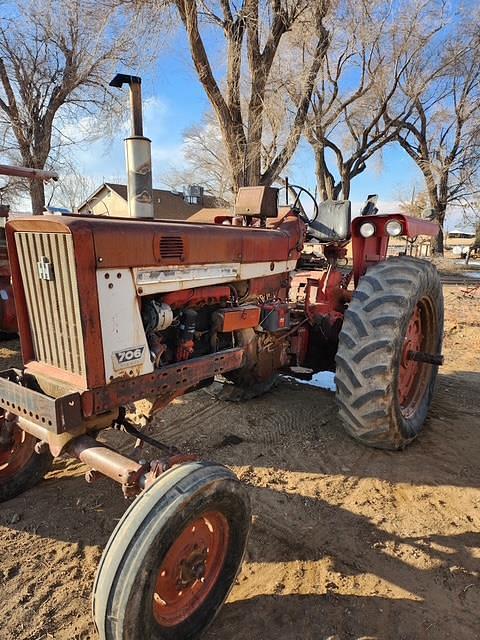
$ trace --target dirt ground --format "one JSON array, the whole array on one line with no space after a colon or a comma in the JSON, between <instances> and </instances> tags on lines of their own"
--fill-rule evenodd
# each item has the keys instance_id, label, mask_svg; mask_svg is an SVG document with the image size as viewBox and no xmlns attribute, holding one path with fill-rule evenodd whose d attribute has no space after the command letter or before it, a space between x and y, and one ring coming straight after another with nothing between
<instances>
[{"instance_id":1,"label":"dirt ground","mask_svg":"<svg viewBox=\"0 0 480 640\"><path fill-rule=\"evenodd\" d=\"M173 404L151 430L167 441L232 467L249 488L253 503L254 520L245 564L228 601L206 635L206 640L345 640L349 639L442 640L472 640L480 637L480 365L480 294L469 297L462 294L462 286L446 287L445 365L441 370L435 398L423 436L404 452L394 453L366 449L346 436L338 419L332 393L284 380L271 394L243 405L227 404L213 397L211 390L199 391ZM60 460L41 485L0 507L0 637L4 640L96 640L90 612L90 592L97 562L115 523L127 506L118 488L104 480L90 486L83 481L84 466ZM0 361L2 369L18 360L17 342L3 343Z\"/></svg>"}]
</instances>

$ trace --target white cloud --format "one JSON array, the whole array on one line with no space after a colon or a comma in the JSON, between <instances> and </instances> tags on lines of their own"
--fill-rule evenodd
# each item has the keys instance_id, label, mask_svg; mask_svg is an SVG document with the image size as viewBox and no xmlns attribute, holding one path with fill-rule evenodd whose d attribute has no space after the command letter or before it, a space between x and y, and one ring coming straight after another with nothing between
<instances>
[{"instance_id":1,"label":"white cloud","mask_svg":"<svg viewBox=\"0 0 480 640\"><path fill-rule=\"evenodd\" d=\"M80 174L93 178L99 183L112 178L121 176L126 180L124 139L130 135L130 116L128 112L118 126L116 131L111 138L85 140L86 136L94 130L95 122L91 116L86 116L75 123L68 123L62 127L61 133L66 139L76 143L64 151L69 162ZM176 144L165 140L171 140L168 130L168 119L170 114L167 104L158 97L148 97L143 104L144 126L144 134L152 140L152 156L154 177L158 176L166 162L183 162L182 143Z\"/></svg>"},{"instance_id":2,"label":"white cloud","mask_svg":"<svg viewBox=\"0 0 480 640\"><path fill-rule=\"evenodd\" d=\"M152 145L152 158L153 174L159 178L161 178L164 171L166 169L170 170L172 167L176 168L185 166L186 162L184 151L184 143L179 144L155 146Z\"/></svg>"}]
</instances>

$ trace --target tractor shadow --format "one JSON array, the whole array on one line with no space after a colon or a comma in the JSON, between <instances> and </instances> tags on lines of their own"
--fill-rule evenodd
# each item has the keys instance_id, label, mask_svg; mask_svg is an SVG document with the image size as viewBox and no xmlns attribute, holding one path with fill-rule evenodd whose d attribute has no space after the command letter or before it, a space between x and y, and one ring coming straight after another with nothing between
<instances>
[{"instance_id":1,"label":"tractor shadow","mask_svg":"<svg viewBox=\"0 0 480 640\"><path fill-rule=\"evenodd\" d=\"M253 486L246 480L253 507L253 523L244 566L231 597L206 635L206 640L269 640L326 639L330 636L346 639L370 638L415 640L425 638L471 640L478 638L477 613L480 608L479 552L480 535L472 530L453 535L436 534L413 536L390 532L370 518L324 500L274 488ZM127 505L118 489L113 491L110 483L100 481L94 485L85 485L82 477L51 478L34 490L3 505L0 511L0 524L24 534L30 534L31 562L43 556L42 545L48 539L68 543L78 557L77 563L89 591L101 550ZM45 574L31 576L32 589L64 570L51 565ZM85 564L83 550L92 547L98 549L94 564ZM12 524L11 519L16 512L21 520ZM85 615L90 615L88 598L85 602Z\"/></svg>"},{"instance_id":2,"label":"tractor shadow","mask_svg":"<svg viewBox=\"0 0 480 640\"><path fill-rule=\"evenodd\" d=\"M477 613L480 607L479 552L480 536L475 530L452 535L411 536L388 532L370 519L320 499L308 499L304 496L251 487L254 521L244 568L229 602L224 607L205 639L265 640L342 639L418 640L424 638L473 640L479 637Z\"/></svg>"},{"instance_id":3,"label":"tractor shadow","mask_svg":"<svg viewBox=\"0 0 480 640\"><path fill-rule=\"evenodd\" d=\"M190 395L173 404L153 425L152 435L206 458L232 466L247 485L252 500L254 520L244 568L232 595L206 636L207 640L273 640L370 638L416 640L425 638L471 640L478 637L476 614L480 607L478 514L459 508L444 514L444 498L450 503L461 497L458 487L480 487L480 418L476 404L480 373L462 372L441 375L424 435L405 451L393 453L368 449L350 439L341 428L332 393L283 380L274 392L243 405L218 401L207 389ZM91 585L100 552L128 505L119 487L104 479L90 485L83 480L84 465L59 459L44 482L23 495L0 506L0 531L6 531L11 557L7 557L6 570L16 566L15 550L18 544L40 571L24 579L34 586L61 574L62 564L44 567L44 545L70 547L74 556L69 560ZM429 511L429 531L413 535L411 526L404 528L396 519L419 500L418 512ZM355 493L362 482L369 482L367 504L354 502ZM131 444L110 433L105 437L127 454ZM402 508L406 486L414 492ZM85 562L85 549L94 548L94 554ZM88 597L82 614L90 617ZM374 510L379 491L384 493Z\"/></svg>"},{"instance_id":4,"label":"tractor shadow","mask_svg":"<svg viewBox=\"0 0 480 640\"><path fill-rule=\"evenodd\" d=\"M446 611L440 613L427 605L407 599L392 599L375 596L347 596L328 593L324 595L260 595L246 600L226 604L205 636L205 640L318 640L447 640L454 638L460 640L478 640L478 627L473 619L467 623L459 614L454 617Z\"/></svg>"}]
</instances>

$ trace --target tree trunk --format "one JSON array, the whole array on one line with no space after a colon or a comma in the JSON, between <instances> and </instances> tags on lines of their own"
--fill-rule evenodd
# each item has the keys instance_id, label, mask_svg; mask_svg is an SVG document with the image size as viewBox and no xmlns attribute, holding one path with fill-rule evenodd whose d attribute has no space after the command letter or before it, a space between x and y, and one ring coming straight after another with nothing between
<instances>
[{"instance_id":1,"label":"tree trunk","mask_svg":"<svg viewBox=\"0 0 480 640\"><path fill-rule=\"evenodd\" d=\"M342 178L342 199L344 200L348 200L350 196L351 183L350 172L351 171L347 170L343 173Z\"/></svg>"},{"instance_id":2,"label":"tree trunk","mask_svg":"<svg viewBox=\"0 0 480 640\"><path fill-rule=\"evenodd\" d=\"M248 132L247 143L248 149L246 173L247 181L248 186L259 186L262 173L262 142L263 124L265 85L265 78L263 77L253 79L251 89L251 95L249 107L248 122Z\"/></svg>"},{"instance_id":3,"label":"tree trunk","mask_svg":"<svg viewBox=\"0 0 480 640\"><path fill-rule=\"evenodd\" d=\"M319 196L322 201L334 199L333 193L335 188L333 177L329 171L325 161L325 149L315 138L310 137L309 141L314 152L315 160L315 167L317 184Z\"/></svg>"},{"instance_id":4,"label":"tree trunk","mask_svg":"<svg viewBox=\"0 0 480 640\"><path fill-rule=\"evenodd\" d=\"M446 203L442 201L439 195L437 185L430 171L424 171L423 172L426 180L428 196L431 209L433 210L435 215L434 219L438 222L440 228L436 237L432 238L431 251L433 255L443 255L444 249L443 227L446 210Z\"/></svg>"},{"instance_id":5,"label":"tree trunk","mask_svg":"<svg viewBox=\"0 0 480 640\"><path fill-rule=\"evenodd\" d=\"M439 225L439 231L436 237L432 239L432 254L444 256L444 234L443 227L445 218L446 210L446 206L441 206L437 212L437 221Z\"/></svg>"},{"instance_id":6,"label":"tree trunk","mask_svg":"<svg viewBox=\"0 0 480 640\"><path fill-rule=\"evenodd\" d=\"M32 207L32 211L33 215L42 215L45 207L45 195L44 184L42 180L34 180L30 180L29 190L31 201Z\"/></svg>"},{"instance_id":7,"label":"tree trunk","mask_svg":"<svg viewBox=\"0 0 480 640\"><path fill-rule=\"evenodd\" d=\"M322 201L328 199L326 179L325 175L323 171L323 166L322 159L318 153L315 153L316 174L317 186L319 196Z\"/></svg>"},{"instance_id":8,"label":"tree trunk","mask_svg":"<svg viewBox=\"0 0 480 640\"><path fill-rule=\"evenodd\" d=\"M436 237L432 239L432 255L444 255L444 235L442 227L441 227Z\"/></svg>"}]
</instances>

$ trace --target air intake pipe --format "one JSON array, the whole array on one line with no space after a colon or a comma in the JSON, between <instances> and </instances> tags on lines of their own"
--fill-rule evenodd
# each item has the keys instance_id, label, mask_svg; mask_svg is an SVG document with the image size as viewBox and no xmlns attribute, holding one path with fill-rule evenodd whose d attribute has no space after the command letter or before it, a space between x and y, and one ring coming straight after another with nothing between
<instances>
[{"instance_id":1,"label":"air intake pipe","mask_svg":"<svg viewBox=\"0 0 480 640\"><path fill-rule=\"evenodd\" d=\"M120 88L127 83L130 88L130 99L132 131L131 136L125 139L128 186L128 198L129 216L133 218L153 219L154 215L153 204L151 151L151 140L143 135L142 97L141 92L141 78L137 76L117 74L110 83L110 86Z\"/></svg>"}]
</instances>

